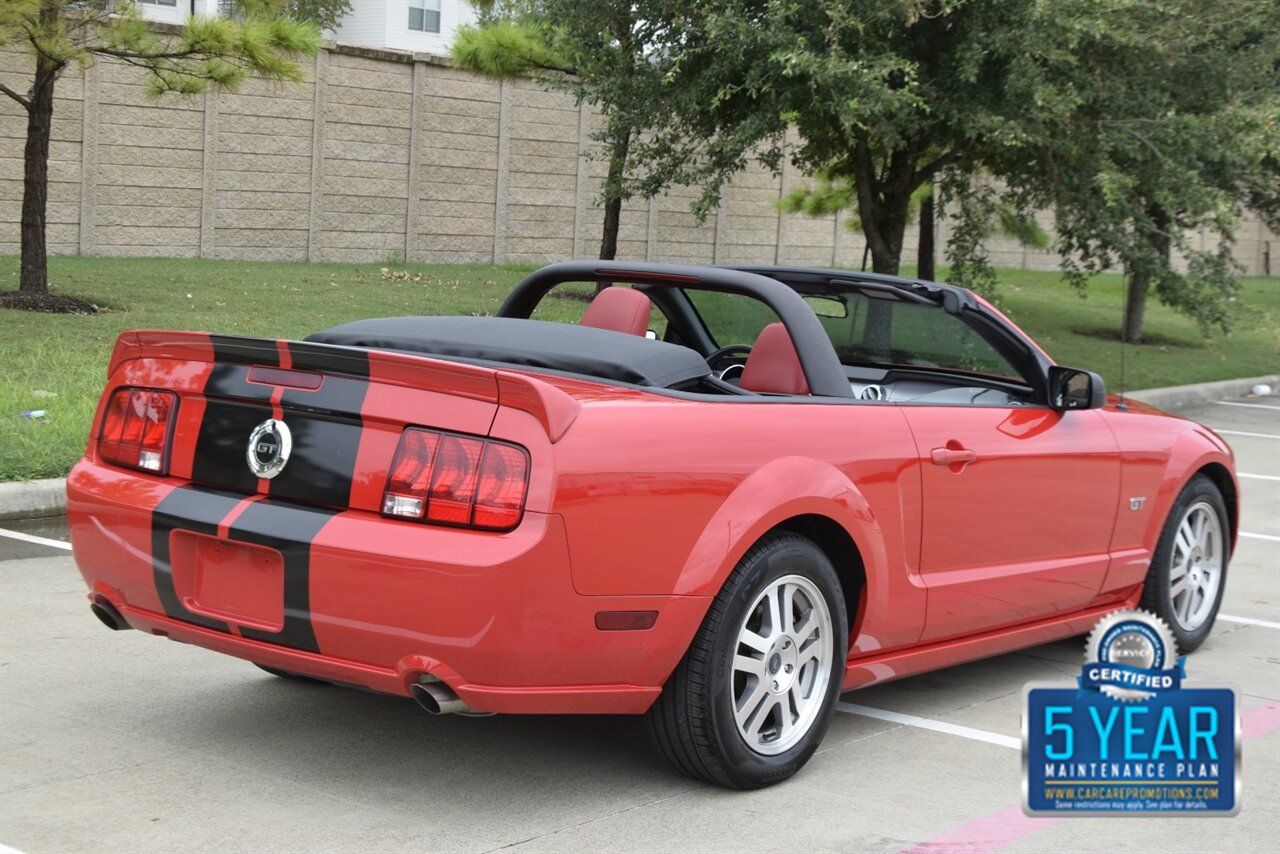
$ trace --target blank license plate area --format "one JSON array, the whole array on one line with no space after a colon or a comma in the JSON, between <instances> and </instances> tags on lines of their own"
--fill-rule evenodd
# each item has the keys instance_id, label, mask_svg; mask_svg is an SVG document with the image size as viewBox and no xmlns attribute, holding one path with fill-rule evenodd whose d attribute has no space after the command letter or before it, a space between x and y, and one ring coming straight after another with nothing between
<instances>
[{"instance_id":1,"label":"blank license plate area","mask_svg":"<svg viewBox=\"0 0 1280 854\"><path fill-rule=\"evenodd\" d=\"M279 551L250 544L229 541L206 535L175 530L171 535L170 549L174 583L177 595L187 609L198 614L248 628L277 632L283 629L283 560Z\"/></svg>"}]
</instances>

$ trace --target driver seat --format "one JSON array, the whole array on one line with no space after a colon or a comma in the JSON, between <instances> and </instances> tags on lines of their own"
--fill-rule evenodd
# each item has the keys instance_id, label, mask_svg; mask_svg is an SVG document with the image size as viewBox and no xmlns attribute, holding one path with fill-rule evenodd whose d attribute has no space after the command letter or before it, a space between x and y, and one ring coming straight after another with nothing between
<instances>
[{"instance_id":1,"label":"driver seat","mask_svg":"<svg viewBox=\"0 0 1280 854\"><path fill-rule=\"evenodd\" d=\"M651 301L649 297L639 291L629 288L611 286L606 288L594 297L582 319L580 325L642 336L646 334L650 317Z\"/></svg>"},{"instance_id":2,"label":"driver seat","mask_svg":"<svg viewBox=\"0 0 1280 854\"><path fill-rule=\"evenodd\" d=\"M779 321L765 326L757 338L746 361L739 383L739 388L760 393L788 395L810 395L810 390L793 342L784 325Z\"/></svg>"}]
</instances>

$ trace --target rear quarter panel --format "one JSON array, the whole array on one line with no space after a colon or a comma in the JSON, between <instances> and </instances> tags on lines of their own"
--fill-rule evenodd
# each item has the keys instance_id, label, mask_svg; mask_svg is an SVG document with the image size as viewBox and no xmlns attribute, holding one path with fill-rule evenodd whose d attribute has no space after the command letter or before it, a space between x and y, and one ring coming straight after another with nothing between
<instances>
[{"instance_id":1,"label":"rear quarter panel","mask_svg":"<svg viewBox=\"0 0 1280 854\"><path fill-rule=\"evenodd\" d=\"M713 597L744 553L767 531L790 518L811 514L831 518L849 534L863 559L873 606L865 608L871 649L912 643L920 636L925 596L917 571L920 536L920 478L915 446L900 410L893 405L790 403L706 403L667 399L652 395L623 396L586 403L573 428L554 449L557 476L553 508L564 517L576 590L586 596L666 594Z\"/></svg>"}]
</instances>

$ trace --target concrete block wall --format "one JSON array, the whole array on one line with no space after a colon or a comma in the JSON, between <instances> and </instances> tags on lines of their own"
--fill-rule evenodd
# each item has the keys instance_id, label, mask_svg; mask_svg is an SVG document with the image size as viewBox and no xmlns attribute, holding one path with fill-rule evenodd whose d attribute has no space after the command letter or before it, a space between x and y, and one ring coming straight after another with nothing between
<instances>
[{"instance_id":1,"label":"concrete block wall","mask_svg":"<svg viewBox=\"0 0 1280 854\"><path fill-rule=\"evenodd\" d=\"M150 98L140 70L111 59L68 70L58 84L50 165L49 249L56 253L364 262L537 263L598 254L603 216L598 202L608 163L592 135L601 118L566 94L547 91L534 80L493 81L456 70L440 57L338 45L318 55L307 83L291 85L252 81L235 93ZM861 266L865 244L861 235L846 228L848 215L814 218L777 212L776 200L806 178L788 163L779 176L754 163L726 186L721 207L700 224L688 209L698 191L676 186L653 200L634 199L623 206L618 258L696 263L744 263ZM18 253L25 114L10 98L0 98L0 253ZM1249 273L1261 273L1268 251L1273 275L1280 269L1280 240L1254 219L1243 223L1233 252ZM996 235L987 246L998 266L1054 269L1058 258ZM30 77L31 56L13 44L0 51L0 76L19 88ZM913 262L917 237L913 226L906 235L903 262ZM939 255L947 225L939 223Z\"/></svg>"},{"instance_id":2,"label":"concrete block wall","mask_svg":"<svg viewBox=\"0 0 1280 854\"><path fill-rule=\"evenodd\" d=\"M313 144L315 131L314 104L316 87L312 83L290 86L256 81L234 92L206 96L206 180L202 194L201 256L261 260L303 260L308 257L312 211Z\"/></svg>"},{"instance_id":3,"label":"concrete block wall","mask_svg":"<svg viewBox=\"0 0 1280 854\"><path fill-rule=\"evenodd\" d=\"M55 94L55 108L50 149L47 221L47 245L51 253L74 254L79 250L81 211L82 141L85 135L85 99L86 77L78 68L72 68L60 79ZM0 252L18 253L20 241L19 229L23 187L23 156L28 115L20 105L7 96L0 96ZM26 54L10 49L0 51L0 79L24 81L30 78L32 63Z\"/></svg>"}]
</instances>

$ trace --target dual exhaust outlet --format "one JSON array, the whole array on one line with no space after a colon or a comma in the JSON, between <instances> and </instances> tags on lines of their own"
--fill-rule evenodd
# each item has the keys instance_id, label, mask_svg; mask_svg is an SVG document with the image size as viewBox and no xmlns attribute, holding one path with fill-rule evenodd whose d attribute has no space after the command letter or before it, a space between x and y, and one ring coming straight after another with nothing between
<instances>
[{"instance_id":1,"label":"dual exhaust outlet","mask_svg":"<svg viewBox=\"0 0 1280 854\"><path fill-rule=\"evenodd\" d=\"M492 713L473 710L446 684L433 677L427 675L423 677L434 681L413 683L410 688L412 696L419 706L432 715L456 714L466 716L486 716ZM116 631L132 628L119 611L109 600L101 596L95 596L90 605L92 611L105 626Z\"/></svg>"}]
</instances>

